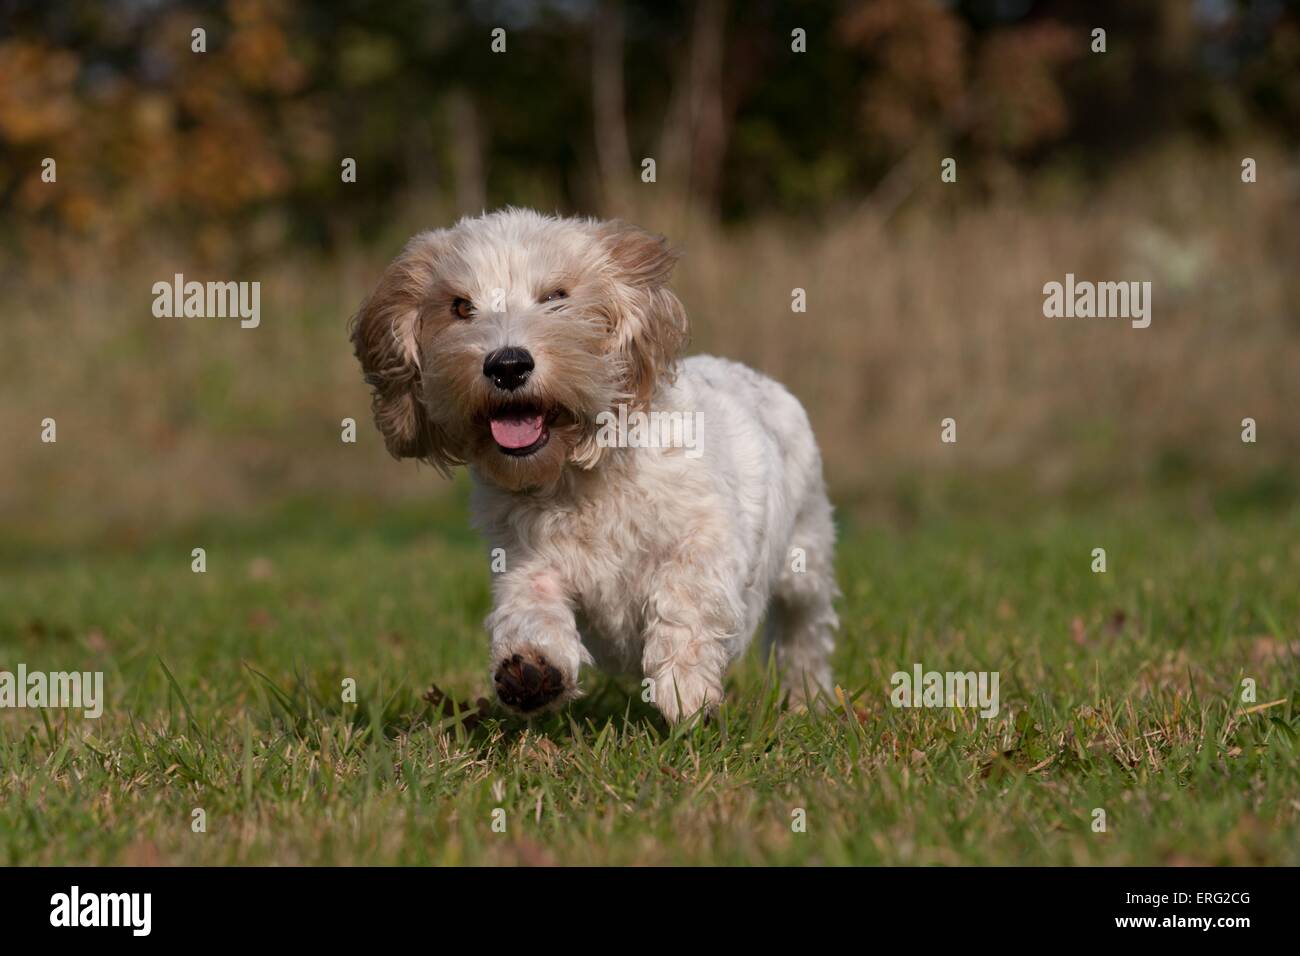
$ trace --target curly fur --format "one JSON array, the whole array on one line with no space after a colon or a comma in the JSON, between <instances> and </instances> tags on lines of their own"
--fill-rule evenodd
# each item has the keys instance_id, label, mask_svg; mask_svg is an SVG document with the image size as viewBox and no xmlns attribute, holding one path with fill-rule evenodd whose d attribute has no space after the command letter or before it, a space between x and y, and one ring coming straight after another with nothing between
<instances>
[{"instance_id":1,"label":"curly fur","mask_svg":"<svg viewBox=\"0 0 1300 956\"><path fill-rule=\"evenodd\" d=\"M494 607L487 620L496 688L504 704L523 713L555 706L579 694L579 668L591 664L648 678L655 703L671 721L719 703L726 666L744 651L761 620L791 694L828 690L834 629L833 527L816 445L803 407L782 386L743 366L710 356L679 360L689 334L685 310L666 284L678 256L662 238L625 223L551 217L510 208L412 238L353 319L352 341L373 395L374 420L393 456L424 459L442 470L468 464L474 484L472 515L493 548L504 548L508 569L494 581ZM622 403L645 411L703 413L702 455L690 457L679 448L603 447L596 441L598 416ZM549 441L526 456L506 454L496 442L488 423L504 409L522 405L543 410ZM488 354L507 346L526 349L536 364L523 386L507 393L484 373ZM458 299L474 306L468 319L455 313Z\"/></svg>"}]
</instances>

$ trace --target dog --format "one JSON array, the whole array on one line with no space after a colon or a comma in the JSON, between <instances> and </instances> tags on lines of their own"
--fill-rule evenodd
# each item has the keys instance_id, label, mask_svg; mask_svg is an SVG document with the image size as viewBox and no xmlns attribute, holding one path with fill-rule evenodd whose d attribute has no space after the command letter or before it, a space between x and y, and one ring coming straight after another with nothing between
<instances>
[{"instance_id":1,"label":"dog","mask_svg":"<svg viewBox=\"0 0 1300 956\"><path fill-rule=\"evenodd\" d=\"M472 477L471 517L505 567L494 575L492 610L486 620L495 693L508 711L526 716L553 709L579 696L582 666L643 677L643 693L670 722L712 710L722 702L725 670L746 648L761 623L791 705L807 704L830 690L838 591L833 569L834 528L819 453L806 412L785 387L740 364L708 355L679 359L689 337L686 311L667 283L678 256L664 238L623 222L549 216L510 207L412 237L351 321L351 339L372 394L373 418L392 456L423 460L445 473L464 464ZM609 424L653 412L700 422L693 449L669 442L633 441Z\"/></svg>"}]
</instances>

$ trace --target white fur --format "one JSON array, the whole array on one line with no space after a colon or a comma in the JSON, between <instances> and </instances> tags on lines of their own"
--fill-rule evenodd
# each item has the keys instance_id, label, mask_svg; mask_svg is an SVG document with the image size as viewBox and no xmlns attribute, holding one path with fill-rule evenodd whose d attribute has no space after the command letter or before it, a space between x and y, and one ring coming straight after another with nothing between
<instances>
[{"instance_id":1,"label":"white fur","mask_svg":"<svg viewBox=\"0 0 1300 956\"><path fill-rule=\"evenodd\" d=\"M548 217L524 210L506 210L416 236L391 265L353 323L353 340L373 393L375 420L394 456L426 459L443 469L467 463L474 481L473 518L493 548L504 549L507 568L494 580L494 608L487 619L497 691L531 712L578 696L580 667L587 665L648 677L655 704L672 721L721 702L725 668L744 651L763 617L784 685L796 700L831 688L829 661L836 626L832 520L818 450L804 409L781 385L737 363L706 356L676 360L687 334L686 312L666 284L677 256L661 238L621 223ZM639 409L696 416L702 428L693 447L603 447L595 438L599 416L629 402ZM551 439L534 452L510 456L495 442L486 423L509 402L545 410ZM487 375L486 356L503 347L525 348L536 363L524 384L509 392ZM532 682L526 695L502 680L502 675Z\"/></svg>"},{"instance_id":2,"label":"white fur","mask_svg":"<svg viewBox=\"0 0 1300 956\"><path fill-rule=\"evenodd\" d=\"M829 657L836 625L831 510L822 478L820 458L805 411L783 386L738 363L700 355L682 362L675 385L662 387L650 405L657 410L703 411L702 456L688 458L679 447L610 449L590 472L572 469L549 496L510 492L476 480L472 502L474 519L493 547L503 548L510 564L494 588L495 607L487 622L495 662L528 647L560 666L575 693L579 664L595 664L609 671L643 675L654 681L655 703L670 720L721 700L724 669L744 651L769 605L769 634L786 686L801 700L804 690L830 690ZM806 553L806 571L793 571L795 547Z\"/></svg>"}]
</instances>

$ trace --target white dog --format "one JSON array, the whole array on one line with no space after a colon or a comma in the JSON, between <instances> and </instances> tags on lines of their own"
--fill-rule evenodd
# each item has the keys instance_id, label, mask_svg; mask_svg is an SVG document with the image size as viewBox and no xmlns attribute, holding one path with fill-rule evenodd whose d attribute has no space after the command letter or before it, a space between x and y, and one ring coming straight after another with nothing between
<instances>
[{"instance_id":1,"label":"white dog","mask_svg":"<svg viewBox=\"0 0 1300 956\"><path fill-rule=\"evenodd\" d=\"M666 284L677 257L662 238L623 223L561 218L510 208L413 237L352 321L352 339L372 393L375 420L392 455L426 460L444 471L467 463L473 480L472 515L493 548L504 549L506 569L494 582L494 608L487 620L496 694L511 711L530 714L577 697L581 665L640 674L661 713L673 721L720 703L726 666L744 651L763 616L784 684L795 700L831 687L829 660L836 626L832 519L816 443L803 407L782 386L735 362L703 356L677 361L688 334L684 308ZM608 440L610 415L678 413L701 425L690 449L657 442Z\"/></svg>"}]
</instances>

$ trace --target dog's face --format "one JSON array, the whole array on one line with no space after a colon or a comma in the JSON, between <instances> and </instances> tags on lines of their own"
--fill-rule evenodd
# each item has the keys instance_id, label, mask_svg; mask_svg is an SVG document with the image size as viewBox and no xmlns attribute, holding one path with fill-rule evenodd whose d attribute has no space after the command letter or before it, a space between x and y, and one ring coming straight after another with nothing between
<instances>
[{"instance_id":1,"label":"dog's face","mask_svg":"<svg viewBox=\"0 0 1300 956\"><path fill-rule=\"evenodd\" d=\"M352 339L372 393L375 420L392 455L426 460L445 471L454 464L471 463L486 480L510 490L544 488L556 481L566 466L593 467L603 452L596 444L596 416L620 403L645 404L659 381L670 375L687 335L686 313L665 285L676 258L663 239L623 223L547 217L528 211L506 210L415 236L388 269L354 320Z\"/></svg>"}]
</instances>

